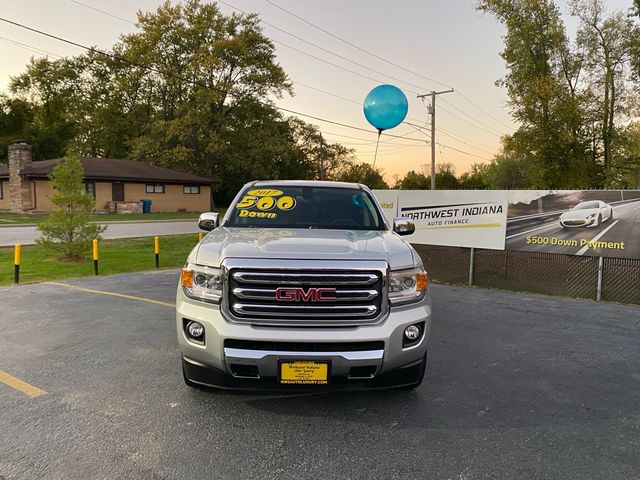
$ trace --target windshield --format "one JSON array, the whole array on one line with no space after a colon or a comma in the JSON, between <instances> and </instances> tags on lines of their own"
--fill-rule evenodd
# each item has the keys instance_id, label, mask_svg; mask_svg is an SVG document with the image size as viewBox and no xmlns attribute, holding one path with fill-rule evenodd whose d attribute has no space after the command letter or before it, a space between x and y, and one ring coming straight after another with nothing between
<instances>
[{"instance_id":1,"label":"windshield","mask_svg":"<svg viewBox=\"0 0 640 480\"><path fill-rule=\"evenodd\" d=\"M595 209L599 208L599 204L596 200L591 202L584 202L579 204L574 207L574 211L575 210Z\"/></svg>"},{"instance_id":2,"label":"windshield","mask_svg":"<svg viewBox=\"0 0 640 480\"><path fill-rule=\"evenodd\" d=\"M226 226L273 228L312 228L362 230L382 230L386 228L381 216L369 194L363 190L355 188L317 187L309 186L261 186L248 188L241 194L239 202L234 204Z\"/></svg>"}]
</instances>

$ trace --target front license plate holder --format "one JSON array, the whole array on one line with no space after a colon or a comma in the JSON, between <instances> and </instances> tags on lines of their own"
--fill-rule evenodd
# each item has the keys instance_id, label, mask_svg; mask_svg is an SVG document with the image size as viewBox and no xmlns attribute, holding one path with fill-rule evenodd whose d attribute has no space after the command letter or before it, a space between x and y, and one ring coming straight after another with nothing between
<instances>
[{"instance_id":1,"label":"front license plate holder","mask_svg":"<svg viewBox=\"0 0 640 480\"><path fill-rule=\"evenodd\" d=\"M307 360L309 359L299 360L288 359L278 361L278 380L280 384L287 385L328 385L330 376L330 362L326 360Z\"/></svg>"}]
</instances>

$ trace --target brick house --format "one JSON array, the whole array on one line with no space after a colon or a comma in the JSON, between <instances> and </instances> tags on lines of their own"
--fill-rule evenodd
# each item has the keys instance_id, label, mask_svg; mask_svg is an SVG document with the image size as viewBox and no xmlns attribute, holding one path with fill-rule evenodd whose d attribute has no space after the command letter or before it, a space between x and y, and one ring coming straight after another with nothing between
<instances>
[{"instance_id":1,"label":"brick house","mask_svg":"<svg viewBox=\"0 0 640 480\"><path fill-rule=\"evenodd\" d=\"M132 160L84 157L80 159L84 169L85 190L95 198L95 212L128 213L141 211L143 199L152 200L152 212L172 212L181 211L200 212L210 210L212 205L211 188L213 180ZM53 190L49 176L60 159L37 161L32 161L31 146L23 141L17 141L8 146L8 165L0 165L0 210L9 210L14 212L49 211L54 207L49 198Z\"/></svg>"}]
</instances>

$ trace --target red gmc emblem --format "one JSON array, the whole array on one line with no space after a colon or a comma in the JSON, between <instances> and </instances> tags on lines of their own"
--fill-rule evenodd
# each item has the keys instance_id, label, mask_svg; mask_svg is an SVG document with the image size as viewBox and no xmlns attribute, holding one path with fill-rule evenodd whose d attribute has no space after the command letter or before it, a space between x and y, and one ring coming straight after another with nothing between
<instances>
[{"instance_id":1,"label":"red gmc emblem","mask_svg":"<svg viewBox=\"0 0 640 480\"><path fill-rule=\"evenodd\" d=\"M314 301L319 302L336 301L335 292L336 294L336 288L316 288L312 287L306 290L304 288L296 287L281 287L276 289L275 295L277 301L289 302L300 301Z\"/></svg>"}]
</instances>

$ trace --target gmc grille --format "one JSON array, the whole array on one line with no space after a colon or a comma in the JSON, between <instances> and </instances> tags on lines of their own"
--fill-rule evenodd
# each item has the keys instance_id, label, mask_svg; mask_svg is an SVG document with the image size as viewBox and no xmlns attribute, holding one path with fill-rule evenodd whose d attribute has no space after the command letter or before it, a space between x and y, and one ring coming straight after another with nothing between
<instances>
[{"instance_id":1,"label":"gmc grille","mask_svg":"<svg viewBox=\"0 0 640 480\"><path fill-rule=\"evenodd\" d=\"M345 326L367 324L376 322L382 310L382 275L376 271L315 271L309 270L292 272L286 271L231 269L228 276L228 289L229 311L236 319L255 324L282 325ZM312 294L316 289L330 292L326 297L315 298ZM276 294L278 289L287 291L289 297L278 299Z\"/></svg>"}]
</instances>

